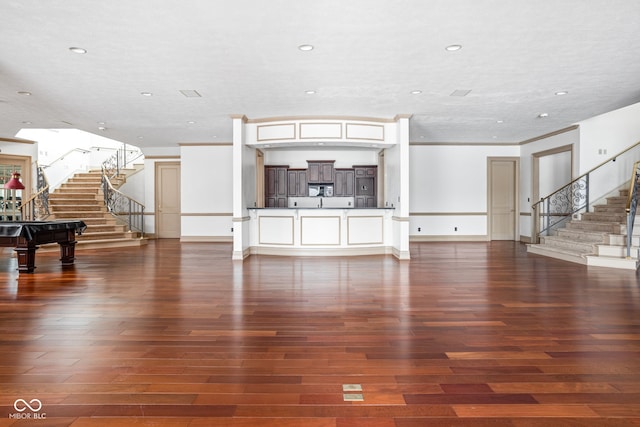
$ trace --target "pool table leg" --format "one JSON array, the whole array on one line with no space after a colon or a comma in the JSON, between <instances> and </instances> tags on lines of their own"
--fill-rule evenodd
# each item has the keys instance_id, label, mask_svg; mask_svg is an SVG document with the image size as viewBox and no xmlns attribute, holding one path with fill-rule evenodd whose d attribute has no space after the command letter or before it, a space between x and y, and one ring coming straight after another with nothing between
<instances>
[{"instance_id":1,"label":"pool table leg","mask_svg":"<svg viewBox=\"0 0 640 427\"><path fill-rule=\"evenodd\" d=\"M74 240L63 242L59 242L60 250L60 260L63 266L73 265L75 258L75 246L77 242Z\"/></svg>"},{"instance_id":2,"label":"pool table leg","mask_svg":"<svg viewBox=\"0 0 640 427\"><path fill-rule=\"evenodd\" d=\"M20 244L14 249L17 255L18 265L18 271L21 272L32 273L35 268L35 254L38 247L36 245L26 244Z\"/></svg>"}]
</instances>

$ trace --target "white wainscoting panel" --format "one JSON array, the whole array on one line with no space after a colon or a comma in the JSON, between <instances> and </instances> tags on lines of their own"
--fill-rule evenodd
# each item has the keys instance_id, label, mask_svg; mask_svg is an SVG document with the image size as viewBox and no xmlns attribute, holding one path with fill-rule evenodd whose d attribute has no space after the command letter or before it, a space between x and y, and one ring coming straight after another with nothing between
<instances>
[{"instance_id":1,"label":"white wainscoting panel","mask_svg":"<svg viewBox=\"0 0 640 427\"><path fill-rule=\"evenodd\" d=\"M384 238L383 221L383 217L379 216L350 216L347 223L348 233L348 245L371 244L382 244Z\"/></svg>"},{"instance_id":2,"label":"white wainscoting panel","mask_svg":"<svg viewBox=\"0 0 640 427\"><path fill-rule=\"evenodd\" d=\"M341 220L340 216L300 216L301 241L301 245L341 245Z\"/></svg>"},{"instance_id":3,"label":"white wainscoting panel","mask_svg":"<svg viewBox=\"0 0 640 427\"><path fill-rule=\"evenodd\" d=\"M291 216L261 216L259 219L259 240L260 244L287 245L294 245L294 218Z\"/></svg>"}]
</instances>

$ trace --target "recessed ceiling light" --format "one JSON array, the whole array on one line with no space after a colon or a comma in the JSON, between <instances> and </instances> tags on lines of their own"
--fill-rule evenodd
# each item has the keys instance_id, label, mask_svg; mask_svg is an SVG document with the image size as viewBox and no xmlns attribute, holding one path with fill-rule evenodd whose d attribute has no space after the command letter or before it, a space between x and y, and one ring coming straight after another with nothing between
<instances>
[{"instance_id":1,"label":"recessed ceiling light","mask_svg":"<svg viewBox=\"0 0 640 427\"><path fill-rule=\"evenodd\" d=\"M99 130L103 131L107 129L106 128L105 126L99 126L98 129Z\"/></svg>"},{"instance_id":2,"label":"recessed ceiling light","mask_svg":"<svg viewBox=\"0 0 640 427\"><path fill-rule=\"evenodd\" d=\"M310 51L314 49L314 46L312 45L307 44L303 44L298 46L298 49L302 51Z\"/></svg>"},{"instance_id":3,"label":"recessed ceiling light","mask_svg":"<svg viewBox=\"0 0 640 427\"><path fill-rule=\"evenodd\" d=\"M138 136L137 139L144 139L144 136Z\"/></svg>"},{"instance_id":4,"label":"recessed ceiling light","mask_svg":"<svg viewBox=\"0 0 640 427\"><path fill-rule=\"evenodd\" d=\"M27 91L18 91L17 94L25 96L29 96L33 94L32 93Z\"/></svg>"},{"instance_id":5,"label":"recessed ceiling light","mask_svg":"<svg viewBox=\"0 0 640 427\"><path fill-rule=\"evenodd\" d=\"M412 90L410 93L410 94L415 95L421 94L423 92L420 90Z\"/></svg>"},{"instance_id":6,"label":"recessed ceiling light","mask_svg":"<svg viewBox=\"0 0 640 427\"><path fill-rule=\"evenodd\" d=\"M306 90L305 93L309 95L316 94L316 91L314 90Z\"/></svg>"},{"instance_id":7,"label":"recessed ceiling light","mask_svg":"<svg viewBox=\"0 0 640 427\"><path fill-rule=\"evenodd\" d=\"M322 142L318 142L317 146L318 145L321 146L325 144Z\"/></svg>"},{"instance_id":8,"label":"recessed ceiling light","mask_svg":"<svg viewBox=\"0 0 640 427\"><path fill-rule=\"evenodd\" d=\"M30 121L22 121L23 124L32 124L32 122Z\"/></svg>"},{"instance_id":9,"label":"recessed ceiling light","mask_svg":"<svg viewBox=\"0 0 640 427\"><path fill-rule=\"evenodd\" d=\"M141 92L140 94L143 96L149 97L153 96L153 94L149 92Z\"/></svg>"},{"instance_id":10,"label":"recessed ceiling light","mask_svg":"<svg viewBox=\"0 0 640 427\"><path fill-rule=\"evenodd\" d=\"M461 45L457 44L452 44L454 45L450 45L445 48L448 51L456 51L461 49L462 47Z\"/></svg>"},{"instance_id":11,"label":"recessed ceiling light","mask_svg":"<svg viewBox=\"0 0 640 427\"><path fill-rule=\"evenodd\" d=\"M83 48L77 47L69 47L69 50L74 53L79 54L86 54L87 52L87 50Z\"/></svg>"},{"instance_id":12,"label":"recessed ceiling light","mask_svg":"<svg viewBox=\"0 0 640 427\"><path fill-rule=\"evenodd\" d=\"M540 113L538 116L538 118L544 118L548 117L548 113Z\"/></svg>"},{"instance_id":13,"label":"recessed ceiling light","mask_svg":"<svg viewBox=\"0 0 640 427\"><path fill-rule=\"evenodd\" d=\"M560 96L568 94L568 91L559 91L555 93L555 95Z\"/></svg>"},{"instance_id":14,"label":"recessed ceiling light","mask_svg":"<svg viewBox=\"0 0 640 427\"><path fill-rule=\"evenodd\" d=\"M497 120L496 123L501 124L505 122L502 120Z\"/></svg>"},{"instance_id":15,"label":"recessed ceiling light","mask_svg":"<svg viewBox=\"0 0 640 427\"><path fill-rule=\"evenodd\" d=\"M195 124L196 122L191 120L186 122L188 123L186 124Z\"/></svg>"}]
</instances>

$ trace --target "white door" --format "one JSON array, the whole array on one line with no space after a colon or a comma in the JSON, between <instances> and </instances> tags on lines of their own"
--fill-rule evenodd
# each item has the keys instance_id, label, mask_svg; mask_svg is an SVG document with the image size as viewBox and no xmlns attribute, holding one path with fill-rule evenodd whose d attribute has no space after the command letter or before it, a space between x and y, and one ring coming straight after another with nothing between
<instances>
[{"instance_id":1,"label":"white door","mask_svg":"<svg viewBox=\"0 0 640 427\"><path fill-rule=\"evenodd\" d=\"M516 184L517 174L517 160L513 159L489 159L489 178L490 240L516 240L517 214L516 210L517 202L516 192L517 188Z\"/></svg>"},{"instance_id":2,"label":"white door","mask_svg":"<svg viewBox=\"0 0 640 427\"><path fill-rule=\"evenodd\" d=\"M180 162L156 162L156 216L157 238L180 238L181 234L180 190Z\"/></svg>"}]
</instances>

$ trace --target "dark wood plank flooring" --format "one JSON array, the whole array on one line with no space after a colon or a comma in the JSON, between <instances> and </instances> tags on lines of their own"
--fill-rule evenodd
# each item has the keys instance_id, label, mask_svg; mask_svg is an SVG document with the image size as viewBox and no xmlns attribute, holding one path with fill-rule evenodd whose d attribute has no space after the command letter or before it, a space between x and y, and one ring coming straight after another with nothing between
<instances>
[{"instance_id":1,"label":"dark wood plank flooring","mask_svg":"<svg viewBox=\"0 0 640 427\"><path fill-rule=\"evenodd\" d=\"M78 251L75 267L62 269L56 253L37 253L35 274L17 274L16 261L6 250L0 263L0 426L24 425L51 426L93 426L360 427L489 426L493 427L564 426L640 427L640 285L635 272L590 268L528 254L524 245L512 242L412 244L410 263L383 256L319 258L254 256L241 263L232 261L230 244L186 243L161 239L141 248Z\"/></svg>"}]
</instances>

